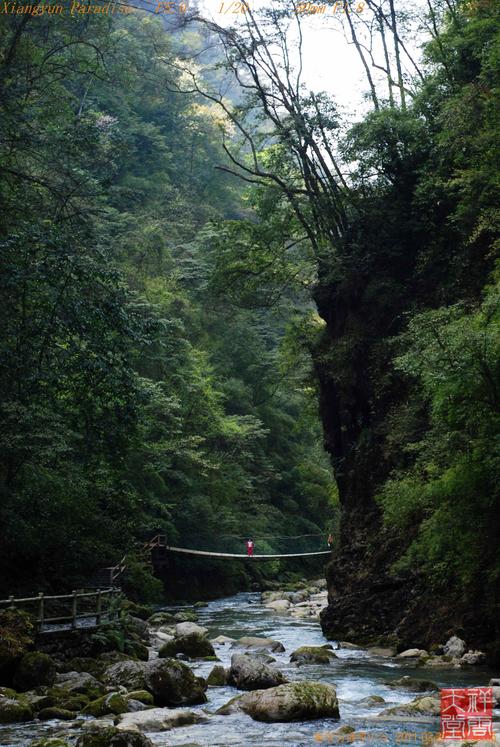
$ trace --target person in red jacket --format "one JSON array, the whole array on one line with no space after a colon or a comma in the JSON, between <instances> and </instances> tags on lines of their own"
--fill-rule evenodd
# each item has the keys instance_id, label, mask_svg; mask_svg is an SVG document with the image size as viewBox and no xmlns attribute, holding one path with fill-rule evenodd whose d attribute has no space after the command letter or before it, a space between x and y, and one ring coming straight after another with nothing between
<instances>
[{"instance_id":1,"label":"person in red jacket","mask_svg":"<svg viewBox=\"0 0 500 747\"><path fill-rule=\"evenodd\" d=\"M327 543L330 549L332 549L334 540L332 534L330 533L327 540Z\"/></svg>"},{"instance_id":2,"label":"person in red jacket","mask_svg":"<svg viewBox=\"0 0 500 747\"><path fill-rule=\"evenodd\" d=\"M247 554L248 558L253 556L254 548L254 543L252 539L247 539L246 544Z\"/></svg>"}]
</instances>

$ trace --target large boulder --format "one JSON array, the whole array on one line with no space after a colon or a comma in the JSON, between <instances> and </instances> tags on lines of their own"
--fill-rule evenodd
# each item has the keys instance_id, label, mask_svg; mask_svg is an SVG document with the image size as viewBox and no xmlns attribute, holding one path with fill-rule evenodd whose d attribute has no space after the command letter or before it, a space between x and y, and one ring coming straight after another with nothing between
<instances>
[{"instance_id":1,"label":"large boulder","mask_svg":"<svg viewBox=\"0 0 500 747\"><path fill-rule=\"evenodd\" d=\"M56 686L64 689L67 693L87 695L92 698L96 699L99 695L104 694L104 686L96 677L86 672L75 672L73 671L57 675L56 682Z\"/></svg>"},{"instance_id":2,"label":"large boulder","mask_svg":"<svg viewBox=\"0 0 500 747\"><path fill-rule=\"evenodd\" d=\"M284 646L278 641L272 639L248 636L244 636L237 640L232 645L232 647L239 647L251 650L263 650L275 652L284 652L285 650Z\"/></svg>"},{"instance_id":3,"label":"large boulder","mask_svg":"<svg viewBox=\"0 0 500 747\"><path fill-rule=\"evenodd\" d=\"M153 743L143 734L135 730L128 730L130 731L120 730L113 726L103 725L102 727L86 732L79 737L76 743L76 747L154 747Z\"/></svg>"},{"instance_id":4,"label":"large boulder","mask_svg":"<svg viewBox=\"0 0 500 747\"><path fill-rule=\"evenodd\" d=\"M166 708L154 708L150 710L133 713L127 713L119 717L117 724L117 729L145 732L157 732L166 731L176 727L184 726L206 722L208 719L205 713L197 713L187 710L173 710Z\"/></svg>"},{"instance_id":5,"label":"large boulder","mask_svg":"<svg viewBox=\"0 0 500 747\"><path fill-rule=\"evenodd\" d=\"M0 696L0 724L16 723L30 721L33 717L33 712L28 703L13 699Z\"/></svg>"},{"instance_id":6,"label":"large boulder","mask_svg":"<svg viewBox=\"0 0 500 747\"><path fill-rule=\"evenodd\" d=\"M284 684L273 688L250 692L233 699L216 712L221 715L227 715L241 710L255 720L266 722L285 722L311 720L325 718L339 718L338 702L335 689L332 685L309 681L303 681Z\"/></svg>"},{"instance_id":7,"label":"large boulder","mask_svg":"<svg viewBox=\"0 0 500 747\"><path fill-rule=\"evenodd\" d=\"M176 706L203 703L207 700L205 693L206 687L206 682L193 674L192 670L182 662L171 659L151 661L145 667L144 676L145 688L153 694L155 704L159 706Z\"/></svg>"},{"instance_id":8,"label":"large boulder","mask_svg":"<svg viewBox=\"0 0 500 747\"><path fill-rule=\"evenodd\" d=\"M106 668L103 675L103 682L113 687L123 686L128 690L141 690L145 689L145 675L146 663L130 660L115 663Z\"/></svg>"},{"instance_id":9,"label":"large boulder","mask_svg":"<svg viewBox=\"0 0 500 747\"><path fill-rule=\"evenodd\" d=\"M331 649L331 644L326 644L323 646L303 646L298 648L291 654L290 661L300 665L305 664L329 664L332 660L337 658L336 654Z\"/></svg>"},{"instance_id":10,"label":"large boulder","mask_svg":"<svg viewBox=\"0 0 500 747\"><path fill-rule=\"evenodd\" d=\"M30 652L23 656L16 669L13 680L14 687L21 692L33 689L37 687L46 685L49 686L53 685L56 679L56 668L54 660L47 654L39 652Z\"/></svg>"},{"instance_id":11,"label":"large boulder","mask_svg":"<svg viewBox=\"0 0 500 747\"><path fill-rule=\"evenodd\" d=\"M439 696L425 696L416 699L406 704L399 705L386 709L379 714L379 716L419 716L423 715L436 716L440 716L440 700Z\"/></svg>"},{"instance_id":12,"label":"large boulder","mask_svg":"<svg viewBox=\"0 0 500 747\"><path fill-rule=\"evenodd\" d=\"M146 621L140 618L132 616L129 616L126 621L127 629L132 632L141 639L146 642L149 642L150 632L150 627Z\"/></svg>"},{"instance_id":13,"label":"large boulder","mask_svg":"<svg viewBox=\"0 0 500 747\"><path fill-rule=\"evenodd\" d=\"M231 664L228 681L239 689L244 690L255 690L273 687L286 683L288 681L281 671L274 669L262 661L260 657L251 655L252 654L234 654L231 659Z\"/></svg>"},{"instance_id":14,"label":"large boulder","mask_svg":"<svg viewBox=\"0 0 500 747\"><path fill-rule=\"evenodd\" d=\"M215 665L209 674L207 678L207 685L212 687L219 686L223 686L227 684L228 675L226 671L222 665Z\"/></svg>"},{"instance_id":15,"label":"large boulder","mask_svg":"<svg viewBox=\"0 0 500 747\"><path fill-rule=\"evenodd\" d=\"M211 657L215 656L215 652L213 646L205 635L195 632L177 637L170 641L163 644L158 653L160 658L165 658L174 657L180 653L192 658L198 658Z\"/></svg>"},{"instance_id":16,"label":"large boulder","mask_svg":"<svg viewBox=\"0 0 500 747\"><path fill-rule=\"evenodd\" d=\"M387 683L388 687L408 690L414 692L419 692L438 691L439 689L438 685L432 681L419 679L406 675Z\"/></svg>"},{"instance_id":17,"label":"large boulder","mask_svg":"<svg viewBox=\"0 0 500 747\"><path fill-rule=\"evenodd\" d=\"M180 637L194 633L204 636L208 635L208 629L193 622L183 622L175 624L175 636Z\"/></svg>"},{"instance_id":18,"label":"large boulder","mask_svg":"<svg viewBox=\"0 0 500 747\"><path fill-rule=\"evenodd\" d=\"M444 654L453 658L460 658L465 653L466 649L466 644L463 640L456 636L452 636L445 644L443 648Z\"/></svg>"}]
</instances>

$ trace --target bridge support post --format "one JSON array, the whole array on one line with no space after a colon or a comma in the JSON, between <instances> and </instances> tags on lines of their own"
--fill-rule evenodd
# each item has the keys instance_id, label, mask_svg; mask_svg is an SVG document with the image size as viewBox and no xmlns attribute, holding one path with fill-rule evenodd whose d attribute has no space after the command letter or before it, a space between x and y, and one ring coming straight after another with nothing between
<instances>
[{"instance_id":1,"label":"bridge support post","mask_svg":"<svg viewBox=\"0 0 500 747\"><path fill-rule=\"evenodd\" d=\"M72 606L72 618L71 625L72 629L76 629L77 627L77 609L78 593L77 591L73 591Z\"/></svg>"},{"instance_id":2,"label":"bridge support post","mask_svg":"<svg viewBox=\"0 0 500 747\"><path fill-rule=\"evenodd\" d=\"M39 592L38 597L38 620L39 630L41 630L43 626L44 618L44 594L43 592Z\"/></svg>"},{"instance_id":3,"label":"bridge support post","mask_svg":"<svg viewBox=\"0 0 500 747\"><path fill-rule=\"evenodd\" d=\"M100 589L97 591L96 610L96 625L99 626L101 622L102 602L101 590Z\"/></svg>"}]
</instances>

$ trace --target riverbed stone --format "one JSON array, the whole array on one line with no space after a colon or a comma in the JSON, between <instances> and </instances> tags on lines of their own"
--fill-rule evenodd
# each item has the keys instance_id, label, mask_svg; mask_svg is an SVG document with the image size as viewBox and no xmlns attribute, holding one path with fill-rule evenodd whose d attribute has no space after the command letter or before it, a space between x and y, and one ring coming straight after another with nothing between
<instances>
[{"instance_id":1,"label":"riverbed stone","mask_svg":"<svg viewBox=\"0 0 500 747\"><path fill-rule=\"evenodd\" d=\"M139 690L137 691L133 691L128 693L124 696L127 700L132 699L141 702L147 706L151 706L154 704L154 700L152 694L146 690Z\"/></svg>"},{"instance_id":2,"label":"riverbed stone","mask_svg":"<svg viewBox=\"0 0 500 747\"><path fill-rule=\"evenodd\" d=\"M266 650L274 652L284 652L285 650L284 646L278 641L273 639L248 636L244 636L237 640L236 640L232 647L240 647L255 650Z\"/></svg>"},{"instance_id":3,"label":"riverbed stone","mask_svg":"<svg viewBox=\"0 0 500 747\"><path fill-rule=\"evenodd\" d=\"M208 633L208 629L196 623L192 622L183 622L175 624L175 636L180 637L194 633L199 635L206 636Z\"/></svg>"},{"instance_id":4,"label":"riverbed stone","mask_svg":"<svg viewBox=\"0 0 500 747\"><path fill-rule=\"evenodd\" d=\"M359 705L370 706L377 706L386 703L385 699L381 696L375 695L371 695L366 697L359 701Z\"/></svg>"},{"instance_id":5,"label":"riverbed stone","mask_svg":"<svg viewBox=\"0 0 500 747\"><path fill-rule=\"evenodd\" d=\"M338 702L335 688L331 685L310 681L288 683L272 688L250 692L234 698L216 712L221 715L227 715L241 710L255 720L266 722L284 722L313 720L323 718L339 718Z\"/></svg>"},{"instance_id":6,"label":"riverbed stone","mask_svg":"<svg viewBox=\"0 0 500 747\"><path fill-rule=\"evenodd\" d=\"M265 604L266 608L281 613L286 612L290 609L291 603L285 599L273 601Z\"/></svg>"},{"instance_id":7,"label":"riverbed stone","mask_svg":"<svg viewBox=\"0 0 500 747\"><path fill-rule=\"evenodd\" d=\"M185 611L178 612L174 614L174 618L176 623L185 622L197 622L198 618L197 613L193 610L183 610Z\"/></svg>"},{"instance_id":8,"label":"riverbed stone","mask_svg":"<svg viewBox=\"0 0 500 747\"><path fill-rule=\"evenodd\" d=\"M15 699L7 698L2 696L0 699L0 724L16 723L30 721L33 717L33 711L27 702L23 702Z\"/></svg>"},{"instance_id":9,"label":"riverbed stone","mask_svg":"<svg viewBox=\"0 0 500 747\"><path fill-rule=\"evenodd\" d=\"M113 664L106 668L103 675L103 682L114 687L119 686L123 686L128 690L140 690L145 689L145 676L146 662L130 660Z\"/></svg>"},{"instance_id":10,"label":"riverbed stone","mask_svg":"<svg viewBox=\"0 0 500 747\"><path fill-rule=\"evenodd\" d=\"M127 712L128 708L128 701L121 693L114 692L93 701L86 706L83 710L83 714L93 716L97 718L110 714L114 714L116 715Z\"/></svg>"},{"instance_id":11,"label":"riverbed stone","mask_svg":"<svg viewBox=\"0 0 500 747\"><path fill-rule=\"evenodd\" d=\"M164 625L171 625L176 623L177 621L173 613L165 612L158 612L149 617L147 621L150 626L156 627Z\"/></svg>"},{"instance_id":12,"label":"riverbed stone","mask_svg":"<svg viewBox=\"0 0 500 747\"><path fill-rule=\"evenodd\" d=\"M79 672L73 671L57 675L56 680L56 687L60 687L68 693L75 694L81 694L96 698L104 692L104 686L96 677L86 672Z\"/></svg>"},{"instance_id":13,"label":"riverbed stone","mask_svg":"<svg viewBox=\"0 0 500 747\"><path fill-rule=\"evenodd\" d=\"M116 726L120 729L142 732L158 732L170 730L173 728L206 722L208 719L207 715L203 713L198 713L188 710L183 710L164 708L153 708L146 711L134 713L127 713L119 717Z\"/></svg>"},{"instance_id":14,"label":"riverbed stone","mask_svg":"<svg viewBox=\"0 0 500 747\"><path fill-rule=\"evenodd\" d=\"M69 745L66 741L56 737L51 738L45 738L37 739L29 743L29 747L69 747Z\"/></svg>"},{"instance_id":15,"label":"riverbed stone","mask_svg":"<svg viewBox=\"0 0 500 747\"><path fill-rule=\"evenodd\" d=\"M439 696L425 696L416 699L406 704L402 704L386 709L377 715L381 716L412 716L421 715L440 716L440 700Z\"/></svg>"},{"instance_id":16,"label":"riverbed stone","mask_svg":"<svg viewBox=\"0 0 500 747\"><path fill-rule=\"evenodd\" d=\"M290 657L290 661L300 665L305 664L329 664L334 659L338 658L332 649L330 643L323 646L304 646L300 647L293 652Z\"/></svg>"},{"instance_id":17,"label":"riverbed stone","mask_svg":"<svg viewBox=\"0 0 500 747\"><path fill-rule=\"evenodd\" d=\"M23 656L14 674L13 683L15 689L22 692L33 689L40 686L49 686L53 685L56 679L56 666L54 660L47 654L39 652L29 652Z\"/></svg>"},{"instance_id":18,"label":"riverbed stone","mask_svg":"<svg viewBox=\"0 0 500 747\"><path fill-rule=\"evenodd\" d=\"M222 665L215 665L209 674L207 678L207 685L212 687L219 686L223 686L227 683L228 675L225 669Z\"/></svg>"},{"instance_id":19,"label":"riverbed stone","mask_svg":"<svg viewBox=\"0 0 500 747\"><path fill-rule=\"evenodd\" d=\"M244 690L258 690L273 687L287 682L287 679L280 670L275 669L263 662L261 658L248 653L242 654L234 654L231 659L228 681L239 689Z\"/></svg>"},{"instance_id":20,"label":"riverbed stone","mask_svg":"<svg viewBox=\"0 0 500 747\"><path fill-rule=\"evenodd\" d=\"M462 656L459 660L459 665L468 665L472 666L477 665L484 664L486 660L486 656L485 653L477 650L474 651L470 650Z\"/></svg>"},{"instance_id":21,"label":"riverbed stone","mask_svg":"<svg viewBox=\"0 0 500 747\"><path fill-rule=\"evenodd\" d=\"M211 639L211 643L215 645L230 645L234 643L235 643L236 639L224 635L220 635L215 638Z\"/></svg>"},{"instance_id":22,"label":"riverbed stone","mask_svg":"<svg viewBox=\"0 0 500 747\"><path fill-rule=\"evenodd\" d=\"M171 641L164 643L160 649L158 654L160 658L165 658L174 657L178 654L183 654L191 658L202 658L216 655L213 646L205 635L196 632L192 632L185 635L177 636Z\"/></svg>"},{"instance_id":23,"label":"riverbed stone","mask_svg":"<svg viewBox=\"0 0 500 747\"><path fill-rule=\"evenodd\" d=\"M452 636L444 645L443 650L445 655L450 656L453 658L460 658L466 651L466 643L461 639L457 636Z\"/></svg>"},{"instance_id":24,"label":"riverbed stone","mask_svg":"<svg viewBox=\"0 0 500 747\"><path fill-rule=\"evenodd\" d=\"M146 665L144 675L145 688L153 694L155 705L160 706L177 706L204 703L207 699L205 693L207 685L203 679L194 675L191 669L182 662L172 659L163 659L150 662Z\"/></svg>"},{"instance_id":25,"label":"riverbed stone","mask_svg":"<svg viewBox=\"0 0 500 747\"><path fill-rule=\"evenodd\" d=\"M103 725L98 728L95 728L81 735L76 742L76 747L154 747L153 743L143 734L136 730L124 730L119 729L114 726Z\"/></svg>"},{"instance_id":26,"label":"riverbed stone","mask_svg":"<svg viewBox=\"0 0 500 747\"><path fill-rule=\"evenodd\" d=\"M406 675L386 683L389 687L403 689L415 692L419 692L438 691L439 689L438 685L432 681L419 679Z\"/></svg>"},{"instance_id":27,"label":"riverbed stone","mask_svg":"<svg viewBox=\"0 0 500 747\"><path fill-rule=\"evenodd\" d=\"M392 647L372 646L367 648L368 653L377 656L385 658L390 658L394 656L395 652Z\"/></svg>"},{"instance_id":28,"label":"riverbed stone","mask_svg":"<svg viewBox=\"0 0 500 747\"><path fill-rule=\"evenodd\" d=\"M418 658L422 656L429 656L429 652L427 650L415 648L410 648L398 654L397 658L405 659L410 658Z\"/></svg>"}]
</instances>

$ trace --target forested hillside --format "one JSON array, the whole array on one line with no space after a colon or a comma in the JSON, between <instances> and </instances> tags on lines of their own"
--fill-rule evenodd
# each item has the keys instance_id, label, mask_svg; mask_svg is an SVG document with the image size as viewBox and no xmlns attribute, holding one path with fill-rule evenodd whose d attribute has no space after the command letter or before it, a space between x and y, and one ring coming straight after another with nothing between
<instances>
[{"instance_id":1,"label":"forested hillside","mask_svg":"<svg viewBox=\"0 0 500 747\"><path fill-rule=\"evenodd\" d=\"M3 588L67 587L84 581L92 570L115 561L152 531L162 527L173 541L206 546L221 537L291 535L327 532L336 527L339 501L342 533L327 571L330 604L321 617L324 632L332 638L428 648L456 630L494 657L499 655L500 586L498 269L498 11L492 2L432 1L422 10L368 0L364 14L345 11L339 26L358 55L367 94L362 106L346 114L331 94L310 91L302 78L301 14L280 0L232 27L190 15L175 34L151 14L137 12L121 17L1 17L2 308L1 379L2 395L0 545ZM249 571L225 565L216 570L218 592L249 585ZM135 588L152 601L159 588L136 567ZM192 567L193 583L205 584L204 567ZM258 573L276 575L276 565Z\"/></svg>"},{"instance_id":2,"label":"forested hillside","mask_svg":"<svg viewBox=\"0 0 500 747\"><path fill-rule=\"evenodd\" d=\"M2 170L1 389L2 393L0 546L2 591L70 588L87 582L95 569L116 563L158 529L166 532L171 543L204 548L236 535L230 547L244 553L244 536L295 535L326 532L335 515L336 490L321 443L317 406L302 357L285 341L296 310L311 304L302 293L270 310L251 313L226 304L210 283L216 261L206 239L216 222L245 210L240 186L214 167L225 161L217 126L221 114L198 97L175 94L176 74L172 64L180 44L200 44L197 34L170 36L157 18L129 16L120 19L2 18ZM218 566L210 594L247 585L251 577L240 566ZM145 599L158 599L159 586L132 563L135 591ZM199 563L190 592L201 593L204 569ZM276 574L276 565L254 573ZM186 573L175 571L180 585Z\"/></svg>"}]
</instances>

